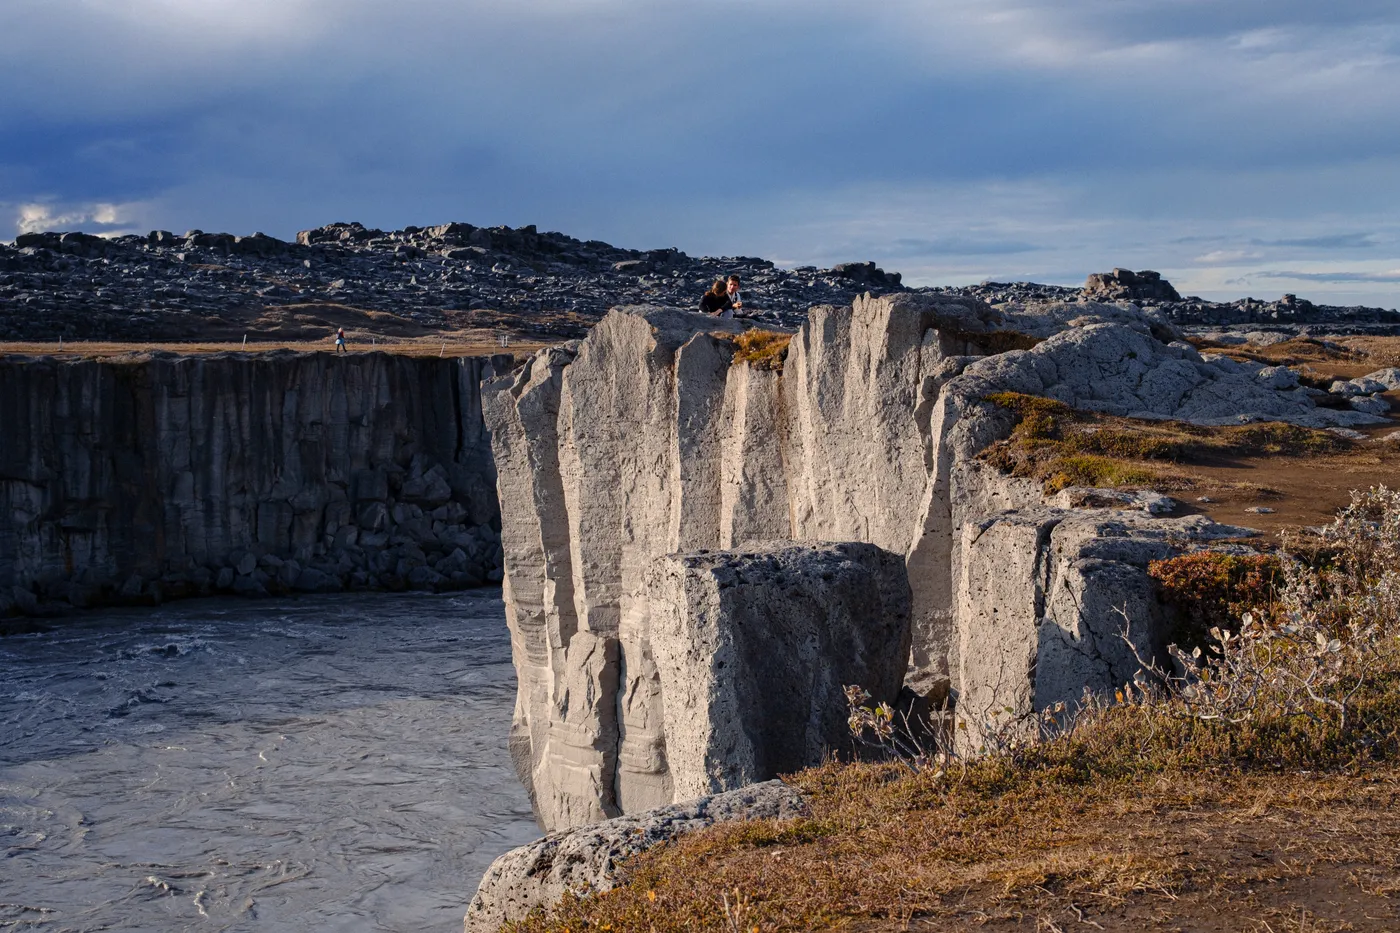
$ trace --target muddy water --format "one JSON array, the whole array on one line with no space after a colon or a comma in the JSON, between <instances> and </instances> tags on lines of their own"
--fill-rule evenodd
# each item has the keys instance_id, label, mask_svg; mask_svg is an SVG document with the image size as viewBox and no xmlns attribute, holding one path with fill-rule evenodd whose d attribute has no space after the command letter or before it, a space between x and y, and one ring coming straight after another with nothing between
<instances>
[{"instance_id":1,"label":"muddy water","mask_svg":"<svg viewBox=\"0 0 1400 933\"><path fill-rule=\"evenodd\" d=\"M513 774L505 746L515 688L499 590L452 596L319 597L280 604L212 601L181 603L159 609L97 613L50 633L0 639L0 930L454 931L484 868L498 853L538 836L525 794Z\"/></svg>"}]
</instances>

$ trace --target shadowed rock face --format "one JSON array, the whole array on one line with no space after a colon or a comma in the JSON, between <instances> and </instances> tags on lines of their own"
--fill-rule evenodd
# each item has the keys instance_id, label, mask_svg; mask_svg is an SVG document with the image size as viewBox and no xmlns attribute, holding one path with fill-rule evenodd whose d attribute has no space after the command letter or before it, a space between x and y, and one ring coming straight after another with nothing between
<instances>
[{"instance_id":1,"label":"shadowed rock face","mask_svg":"<svg viewBox=\"0 0 1400 933\"><path fill-rule=\"evenodd\" d=\"M339 358L324 353L178 357L165 354L117 361L10 358L0 363L0 406L5 423L0 452L0 615L9 603L34 610L40 597L77 605L214 592L327 591L346 587L445 588L478 585L499 574L493 463L480 407L479 380L492 374L491 360L413 358L372 353Z\"/></svg>"},{"instance_id":2,"label":"shadowed rock face","mask_svg":"<svg viewBox=\"0 0 1400 933\"><path fill-rule=\"evenodd\" d=\"M1082 305L1076 315L1003 316L974 300L907 294L857 301L851 309L813 308L778 371L735 360L734 323L647 307L615 310L581 343L540 352L523 371L483 389L499 469L506 557L507 610L521 678L512 749L543 826L551 829L647 809L705 790L681 779L666 722L673 712L646 571L664 554L720 549L739 551L770 541L861 541L904 556L911 593L911 653L905 683L920 694L1003 698L1019 712L1041 709L1083 688L1122 677L1110 601L1144 607L1151 591L1139 556L1164 547L1165 532L1054 520L1041 535L1013 522L993 529L979 550L963 529L1007 512L1045 507L1038 485L998 474L975 456L1011 432L1014 416L986 398L1005 390L1048 396L1081 407L1151 418L1178 417L1209 424L1269 419L1321 426L1356 423L1363 413L1318 409L1307 395L1203 359L1158 316L1126 307ZM983 638L1011 638L1020 658L1016 683L985 690ZM1048 625L1064 630L1078 653L1036 648L1026 640ZM1052 564L1064 586L1052 600L1037 602L1036 576ZM678 609L667 630L695 637L700 619ZM1215 526L1180 528L1174 541L1211 540ZM1014 578L985 598L966 595L997 574ZM1001 561L990 543L1004 538L1017 556ZM1143 610L1143 635L1151 645L1156 616ZM1074 619L1058 598L1091 607ZM1000 619L1026 623L1009 637ZM1126 535L1138 545L1097 543ZM668 643L666 658L690 648ZM1007 611L981 613L999 599ZM682 605L674 592L664 611Z\"/></svg>"},{"instance_id":3,"label":"shadowed rock face","mask_svg":"<svg viewBox=\"0 0 1400 933\"><path fill-rule=\"evenodd\" d=\"M865 543L815 545L776 545L731 551L676 554L657 559L650 574L651 648L659 673L665 709L667 759L676 797L698 797L819 765L828 754L850 750L844 686L859 685L878 702L895 702L909 655L909 590L902 556Z\"/></svg>"}]
</instances>

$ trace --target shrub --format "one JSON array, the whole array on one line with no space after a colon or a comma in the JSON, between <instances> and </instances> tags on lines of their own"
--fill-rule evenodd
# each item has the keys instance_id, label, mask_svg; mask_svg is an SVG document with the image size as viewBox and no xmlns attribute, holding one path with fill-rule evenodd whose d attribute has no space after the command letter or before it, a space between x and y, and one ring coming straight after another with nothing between
<instances>
[{"instance_id":1,"label":"shrub","mask_svg":"<svg viewBox=\"0 0 1400 933\"><path fill-rule=\"evenodd\" d=\"M1230 630L1237 628L1241 617L1247 612L1270 614L1276 592L1282 581L1282 566L1278 557L1267 555L1240 555L1209 551L1203 551L1149 563L1148 572L1157 582L1164 600L1181 613L1174 641L1188 650L1208 645L1211 628Z\"/></svg>"}]
</instances>

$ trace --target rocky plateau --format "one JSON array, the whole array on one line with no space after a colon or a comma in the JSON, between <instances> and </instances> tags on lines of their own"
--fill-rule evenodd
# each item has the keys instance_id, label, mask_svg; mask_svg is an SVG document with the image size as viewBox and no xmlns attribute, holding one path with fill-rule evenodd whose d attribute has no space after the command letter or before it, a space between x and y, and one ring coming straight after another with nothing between
<instances>
[{"instance_id":1,"label":"rocky plateau","mask_svg":"<svg viewBox=\"0 0 1400 933\"><path fill-rule=\"evenodd\" d=\"M911 289L895 274L866 261L787 269L755 257L692 257L674 248L634 250L528 227L481 227L456 222L384 232L355 223L336 223L300 232L292 242L258 233L246 236L196 230L102 237L77 231L20 234L12 245L0 244L0 341L94 340L144 342L322 339L343 325L362 338L415 336L485 327L544 339L580 337L613 306L641 304L692 309L714 277L741 275L746 308L759 323L796 327L812 305L849 304L859 295L907 292L964 296L1007 307L1086 301L1124 301L1158 309L1176 324L1208 328L1252 324L1303 332L1320 323L1331 328L1400 329L1400 314L1378 308L1320 306L1288 295L1276 301L1209 302L1180 294L1155 273L1126 270L1091 276L1084 288L995 282L960 287Z\"/></svg>"}]
</instances>

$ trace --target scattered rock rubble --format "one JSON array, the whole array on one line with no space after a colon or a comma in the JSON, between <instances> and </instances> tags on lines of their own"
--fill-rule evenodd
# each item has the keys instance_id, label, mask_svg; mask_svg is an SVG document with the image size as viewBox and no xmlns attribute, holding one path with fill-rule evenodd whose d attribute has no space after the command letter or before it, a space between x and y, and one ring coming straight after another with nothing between
<instances>
[{"instance_id":1,"label":"scattered rock rubble","mask_svg":"<svg viewBox=\"0 0 1400 933\"><path fill-rule=\"evenodd\" d=\"M247 236L193 230L179 235L163 231L106 238L80 232L23 233L11 247L0 243L0 340L98 340L129 341L234 340L246 333L312 339L327 336L344 322L317 318L316 309L350 310L371 316L351 325L403 337L471 327L498 327L543 337L579 337L611 307L636 304L692 309L713 278L735 274L742 278L745 307L763 324L796 327L815 304L849 305L859 294L910 291L898 275L865 261L784 269L757 257L693 258L675 249L631 250L525 226L484 228L458 222L384 232L355 223L336 223L299 233L294 243L257 233ZM1034 310L1047 303L1119 301L1157 308L1168 321L1199 326L1259 323L1298 327L1325 321L1335 326L1400 325L1400 315L1383 309L1322 307L1290 295L1270 303L1249 298L1226 304L1181 297L1158 273L1120 270L1091 276L1083 289L1027 283L996 283L912 291L976 298L990 304ZM289 312L300 312L310 320L288 323Z\"/></svg>"},{"instance_id":2,"label":"scattered rock rubble","mask_svg":"<svg viewBox=\"0 0 1400 933\"><path fill-rule=\"evenodd\" d=\"M824 303L846 304L865 291L900 290L900 276L867 263L845 263L826 270L810 267L787 270L753 257L693 258L675 249L631 250L536 230L535 226L480 228L462 222L384 232L354 223L337 223L299 233L294 244L258 233L243 237L195 230L179 235L164 231L108 239L78 232L22 234L12 247L0 244L0 340L98 339L125 340L236 339L265 311L320 305L340 306L392 315L396 320L375 325L433 330L502 325L544 336L579 336L612 306L641 303L693 308L715 277L740 275L746 309L770 325L800 322L808 306Z\"/></svg>"}]
</instances>

